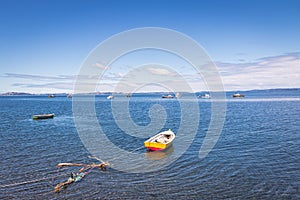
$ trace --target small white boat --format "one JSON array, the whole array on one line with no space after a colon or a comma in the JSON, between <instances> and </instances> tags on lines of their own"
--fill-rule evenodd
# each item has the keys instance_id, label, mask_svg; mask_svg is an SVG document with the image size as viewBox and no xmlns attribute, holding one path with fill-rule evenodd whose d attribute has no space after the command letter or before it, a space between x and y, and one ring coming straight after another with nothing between
<instances>
[{"instance_id":1,"label":"small white boat","mask_svg":"<svg viewBox=\"0 0 300 200\"><path fill-rule=\"evenodd\" d=\"M109 99L113 99L115 97L111 95L110 95L106 98Z\"/></svg>"},{"instance_id":2,"label":"small white boat","mask_svg":"<svg viewBox=\"0 0 300 200\"><path fill-rule=\"evenodd\" d=\"M246 96L244 94L236 93L231 96L234 98L242 98Z\"/></svg>"},{"instance_id":3,"label":"small white boat","mask_svg":"<svg viewBox=\"0 0 300 200\"><path fill-rule=\"evenodd\" d=\"M177 92L175 96L177 98L179 98L183 95L181 93Z\"/></svg>"},{"instance_id":4,"label":"small white boat","mask_svg":"<svg viewBox=\"0 0 300 200\"><path fill-rule=\"evenodd\" d=\"M208 99L212 98L210 96L210 94L206 93L204 96L200 95L199 94L198 98Z\"/></svg>"},{"instance_id":5,"label":"small white boat","mask_svg":"<svg viewBox=\"0 0 300 200\"><path fill-rule=\"evenodd\" d=\"M150 150L154 151L167 149L168 147L172 145L172 143L175 138L175 134L170 129L167 131L161 132L145 141L144 144L145 147Z\"/></svg>"}]
</instances>

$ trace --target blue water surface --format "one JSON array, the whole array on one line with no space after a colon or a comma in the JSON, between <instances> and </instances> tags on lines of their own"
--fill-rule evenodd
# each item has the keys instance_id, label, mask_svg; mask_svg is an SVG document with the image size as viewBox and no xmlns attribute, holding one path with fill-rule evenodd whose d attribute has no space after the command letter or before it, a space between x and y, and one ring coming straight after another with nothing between
<instances>
[{"instance_id":1,"label":"blue water surface","mask_svg":"<svg viewBox=\"0 0 300 200\"><path fill-rule=\"evenodd\" d=\"M72 111L72 99L61 96L50 98L46 96L0 96L0 114L1 118L0 127L0 171L1 175L0 186L0 199L7 199L182 199L218 199L222 198L241 199L300 199L300 95L299 90L272 90L270 91L253 91L245 92L246 97L242 99L235 99L231 97L232 93L227 93L225 123L220 137L213 150L203 159L198 159L199 151L209 126L211 115L211 99L195 99L189 101L196 101L200 109L200 119L196 136L187 151L177 160L161 170L144 173L128 173L109 168L106 172L96 169L92 170L82 181L72 184L64 190L58 193L53 192L55 185L68 179L70 171L75 171L80 168L68 167L59 169L55 166L61 162L84 163L98 162L96 159L89 158L90 154L82 142L77 132ZM176 99L161 99L161 94L134 94L129 99L121 95L117 96L112 100L107 100L105 95L99 95L95 97L95 109L99 124L108 137L114 144L127 151L138 149L137 153L144 154L146 158L155 161L171 156L176 149L175 145L164 152L147 152L142 146L145 139L128 135L117 125L111 112L111 101L129 101L130 118L139 126L147 126L151 121L148 110L157 103L165 109L167 117L163 130L170 128L176 132L180 126L181 120L180 105ZM55 118L44 120L31 120L32 114L55 113ZM103 151L110 151L109 146L103 146ZM191 107L190 112L196 112Z\"/></svg>"}]
</instances>

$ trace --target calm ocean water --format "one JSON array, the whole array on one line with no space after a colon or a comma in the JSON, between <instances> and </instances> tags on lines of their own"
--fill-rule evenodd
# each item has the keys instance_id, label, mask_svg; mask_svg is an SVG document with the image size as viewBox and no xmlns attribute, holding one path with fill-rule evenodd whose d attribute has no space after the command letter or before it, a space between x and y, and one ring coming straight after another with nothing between
<instances>
[{"instance_id":1,"label":"calm ocean water","mask_svg":"<svg viewBox=\"0 0 300 200\"><path fill-rule=\"evenodd\" d=\"M79 169L75 167L57 169L56 165L61 162L87 163L98 162L88 157L90 153L86 150L76 130L72 112L72 99L64 97L48 98L44 96L0 96L0 114L1 118L0 127L0 171L1 175L0 186L0 199L153 199L218 199L222 198L243 199L300 199L300 90L268 90L244 92L247 96L243 99L233 99L227 94L227 104L226 119L222 133L213 150L202 161L197 156L210 122L210 100L200 99L197 102L200 108L200 122L196 137L190 147L178 160L159 171L138 174L121 172L111 168L104 172L97 169L92 170L82 181L72 184L65 190L54 194L54 186L68 178L70 172ZM167 118L164 129L171 128L176 133L180 123L180 115L177 111L179 106L175 99L161 99L159 95L142 94L132 96L129 103L131 116L135 123L145 126L150 123L149 108L155 104L159 104L165 108L167 114ZM122 133L111 115L111 101L106 99L106 96L96 96L95 107L97 117L103 119L99 123L105 132L114 144L126 150L131 151L143 145L144 138L134 139ZM137 152L149 159L158 160L170 156L177 146L174 146L166 151L152 154L141 148ZM32 114L55 113L54 119L36 121L31 119ZM127 97L116 97L113 101L125 101ZM109 147L103 147L103 151L109 151Z\"/></svg>"}]
</instances>

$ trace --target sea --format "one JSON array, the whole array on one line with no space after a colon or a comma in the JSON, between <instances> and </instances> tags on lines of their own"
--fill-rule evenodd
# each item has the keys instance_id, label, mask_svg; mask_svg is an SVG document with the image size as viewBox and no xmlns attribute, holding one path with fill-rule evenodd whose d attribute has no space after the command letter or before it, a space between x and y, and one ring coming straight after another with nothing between
<instances>
[{"instance_id":1,"label":"sea","mask_svg":"<svg viewBox=\"0 0 300 200\"><path fill-rule=\"evenodd\" d=\"M122 94L116 94L114 99L109 100L105 94L94 95L92 104L98 124L96 130L90 127L86 117L87 134L101 129L111 143L99 143L97 158L93 158L94 152L78 132L79 128L74 112L74 99L59 94L54 98L49 98L45 95L0 96L0 175L0 199L300 199L300 89L275 89L271 90L255 90L242 92L245 98L232 98L233 92L227 92L224 102L225 108L224 123L212 148L205 157L199 157L199 151L209 130L215 130L211 127L213 99L196 98L200 94L194 94L181 100L198 106L189 108L188 114L199 116L191 120L182 120L180 99L161 99L161 93L148 93L132 94L130 98ZM69 185L58 193L54 192L54 187L69 178L71 172L76 172L81 168L74 166L58 168L57 163L75 163L84 164L97 163L104 159L112 165L105 171L96 168L89 170L86 176L80 181ZM170 128L177 134L179 130L183 133L175 138L173 146L163 152L149 152L143 146L144 139ZM112 145L116 146L125 152L137 154L152 166L139 171L130 171L128 166L134 166L138 168L141 163L130 157L115 161L122 155L115 151ZM127 101L129 116L123 118L122 128L115 120L112 107ZM32 120L32 114L55 113L54 119ZM157 127L157 132L149 132L154 128L149 125L155 122L163 125ZM181 142L189 141L188 146L182 149ZM180 129L196 123L196 128ZM184 137L185 132L194 137ZM87 109L82 116L86 116L90 109ZM129 126L133 122L136 126ZM102 152L106 156L101 158ZM161 167L160 163L167 163Z\"/></svg>"}]
</instances>

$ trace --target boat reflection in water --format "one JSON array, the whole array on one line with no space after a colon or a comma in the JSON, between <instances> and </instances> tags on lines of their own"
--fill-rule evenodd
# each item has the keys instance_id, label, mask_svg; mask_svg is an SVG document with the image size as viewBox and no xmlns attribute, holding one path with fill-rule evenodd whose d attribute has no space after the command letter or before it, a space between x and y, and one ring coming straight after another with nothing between
<instances>
[{"instance_id":1,"label":"boat reflection in water","mask_svg":"<svg viewBox=\"0 0 300 200\"><path fill-rule=\"evenodd\" d=\"M149 151L149 150L145 153L145 157L150 160L160 160L165 158L169 155L173 153L174 149L173 144L172 145L167 148L167 149L159 151Z\"/></svg>"}]
</instances>

